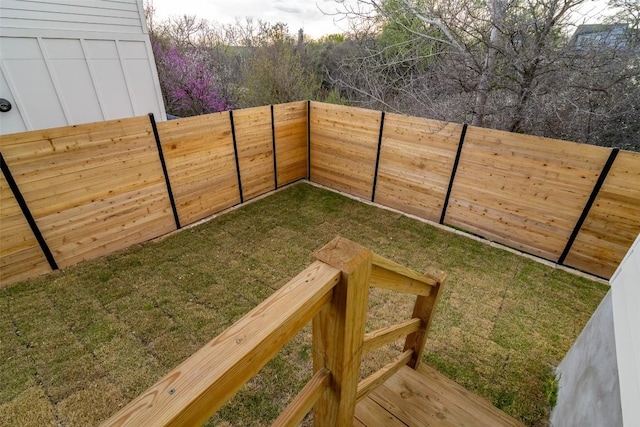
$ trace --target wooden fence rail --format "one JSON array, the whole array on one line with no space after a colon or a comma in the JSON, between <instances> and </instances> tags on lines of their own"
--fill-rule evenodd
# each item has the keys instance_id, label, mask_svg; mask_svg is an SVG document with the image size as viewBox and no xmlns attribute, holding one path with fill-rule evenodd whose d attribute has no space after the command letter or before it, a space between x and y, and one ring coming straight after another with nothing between
<instances>
[{"instance_id":1,"label":"wooden fence rail","mask_svg":"<svg viewBox=\"0 0 640 427\"><path fill-rule=\"evenodd\" d=\"M190 426L203 424L273 357L307 323L313 318L313 363L314 375L273 424L277 426L293 426L297 424L314 407L314 426L352 426L356 403L405 365L416 369L420 360L426 337L445 276L435 277L421 275L381 257L373 255L369 250L343 238L337 237L316 253L317 260L262 303L186 360L105 422L102 426ZM377 284L389 289L412 293L419 290L412 320L398 326L364 335L369 290L373 275L377 275ZM375 341L375 347L407 336L404 352L393 362L359 382L361 357L367 341ZM402 285L408 281L420 284L413 287ZM370 343L366 348L370 352L373 348ZM377 272L371 271L374 264Z\"/></svg>"},{"instance_id":2,"label":"wooden fence rail","mask_svg":"<svg viewBox=\"0 0 640 427\"><path fill-rule=\"evenodd\" d=\"M343 106L305 101L220 113L157 123L156 130L148 116L1 136L2 174L0 178L0 286L99 256L159 236L297 180L304 179L435 222L451 225L544 258L606 278L610 277L640 230L640 154L581 144Z\"/></svg>"}]
</instances>

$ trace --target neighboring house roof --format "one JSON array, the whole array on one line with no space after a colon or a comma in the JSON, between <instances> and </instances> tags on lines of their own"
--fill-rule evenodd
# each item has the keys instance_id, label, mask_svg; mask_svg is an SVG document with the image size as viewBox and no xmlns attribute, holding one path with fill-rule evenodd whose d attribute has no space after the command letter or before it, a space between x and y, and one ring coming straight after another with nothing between
<instances>
[{"instance_id":1,"label":"neighboring house roof","mask_svg":"<svg viewBox=\"0 0 640 427\"><path fill-rule=\"evenodd\" d=\"M614 48L627 47L631 39L631 31L627 24L617 23L612 24L587 24L578 26L571 39L571 45L577 48Z\"/></svg>"}]
</instances>

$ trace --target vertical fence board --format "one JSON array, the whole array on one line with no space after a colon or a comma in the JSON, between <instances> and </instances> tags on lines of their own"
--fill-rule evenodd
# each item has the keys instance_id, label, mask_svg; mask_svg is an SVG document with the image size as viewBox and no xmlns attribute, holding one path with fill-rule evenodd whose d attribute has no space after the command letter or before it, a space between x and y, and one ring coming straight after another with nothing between
<instances>
[{"instance_id":1,"label":"vertical fence board","mask_svg":"<svg viewBox=\"0 0 640 427\"><path fill-rule=\"evenodd\" d=\"M613 274L629 248L640 232L640 153L626 152L621 151L615 161L566 259L564 264L608 278Z\"/></svg>"},{"instance_id":2,"label":"vertical fence board","mask_svg":"<svg viewBox=\"0 0 640 427\"><path fill-rule=\"evenodd\" d=\"M271 127L271 115L269 106L259 107L233 111L240 169L244 201L275 189L273 163L273 151Z\"/></svg>"},{"instance_id":3,"label":"vertical fence board","mask_svg":"<svg viewBox=\"0 0 640 427\"><path fill-rule=\"evenodd\" d=\"M0 288L12 282L50 272L51 268L28 224L3 175L0 173L0 222L2 229L0 251Z\"/></svg>"},{"instance_id":4,"label":"vertical fence board","mask_svg":"<svg viewBox=\"0 0 640 427\"><path fill-rule=\"evenodd\" d=\"M181 224L186 225L197 221L222 210L240 203L238 184L229 116L227 112L205 115L157 123L159 134L166 160L169 177L171 182Z\"/></svg>"},{"instance_id":5,"label":"vertical fence board","mask_svg":"<svg viewBox=\"0 0 640 427\"><path fill-rule=\"evenodd\" d=\"M313 181L331 188L348 193L367 200L371 199L375 169L381 116L380 112L336 105L312 102L310 114L311 138L311 176Z\"/></svg>"},{"instance_id":6,"label":"vertical fence board","mask_svg":"<svg viewBox=\"0 0 640 427\"><path fill-rule=\"evenodd\" d=\"M385 119L375 202L434 221L439 221L460 136L462 125L393 114L387 114Z\"/></svg>"},{"instance_id":7,"label":"vertical fence board","mask_svg":"<svg viewBox=\"0 0 640 427\"><path fill-rule=\"evenodd\" d=\"M274 119L276 148L277 170L277 181L279 186L285 185L303 178L307 177L307 102L303 101L284 104L274 105Z\"/></svg>"},{"instance_id":8,"label":"vertical fence board","mask_svg":"<svg viewBox=\"0 0 640 427\"><path fill-rule=\"evenodd\" d=\"M548 259L557 260L562 252L611 150L599 147L469 126L447 212L446 222L482 236Z\"/></svg>"},{"instance_id":9,"label":"vertical fence board","mask_svg":"<svg viewBox=\"0 0 640 427\"><path fill-rule=\"evenodd\" d=\"M82 260L97 257L158 236L175 229L165 183L149 118L145 117L119 120L3 136L0 145L8 165L34 217L58 264L62 267L77 263Z\"/></svg>"}]
</instances>

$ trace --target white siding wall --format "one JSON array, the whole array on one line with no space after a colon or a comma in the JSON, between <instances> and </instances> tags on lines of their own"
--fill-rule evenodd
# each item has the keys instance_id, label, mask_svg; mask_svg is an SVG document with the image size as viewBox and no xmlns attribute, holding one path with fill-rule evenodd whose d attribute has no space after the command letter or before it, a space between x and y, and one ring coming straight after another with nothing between
<instances>
[{"instance_id":1,"label":"white siding wall","mask_svg":"<svg viewBox=\"0 0 640 427\"><path fill-rule=\"evenodd\" d=\"M165 112L149 37L146 31L141 0L85 0L81 1L63 0L25 1L0 0L0 97L8 99L14 107L9 113L0 113L0 135L24 131L144 115L153 112L158 121L165 120Z\"/></svg>"},{"instance_id":2,"label":"white siding wall","mask_svg":"<svg viewBox=\"0 0 640 427\"><path fill-rule=\"evenodd\" d=\"M4 28L57 30L72 31L92 31L141 34L145 32L145 26L139 12L141 5L137 0L40 0L33 1L25 0L1 0L0 5L0 27Z\"/></svg>"}]
</instances>

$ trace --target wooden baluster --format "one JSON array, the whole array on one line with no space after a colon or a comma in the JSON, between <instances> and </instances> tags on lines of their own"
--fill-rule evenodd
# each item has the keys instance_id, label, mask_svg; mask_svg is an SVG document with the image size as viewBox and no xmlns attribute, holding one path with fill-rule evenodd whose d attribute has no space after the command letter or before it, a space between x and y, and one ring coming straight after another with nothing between
<instances>
[{"instance_id":1,"label":"wooden baluster","mask_svg":"<svg viewBox=\"0 0 640 427\"><path fill-rule=\"evenodd\" d=\"M421 295L417 296L412 317L421 319L422 323L419 330L408 335L405 342L404 351L413 350L413 356L407 365L416 370L420 362L428 333L432 322L432 318L440 297L442 288L446 280L446 274L442 273L438 279L437 282L429 296L425 296Z\"/></svg>"},{"instance_id":2,"label":"wooden baluster","mask_svg":"<svg viewBox=\"0 0 640 427\"><path fill-rule=\"evenodd\" d=\"M313 351L314 373L323 368L329 369L332 375L329 387L315 405L314 416L314 426L352 426L356 402L367 307L368 291L372 255L370 251L348 240L338 237L316 253L316 258L340 270L342 274L340 283L334 288L331 302L325 306L313 320Z\"/></svg>"}]
</instances>

